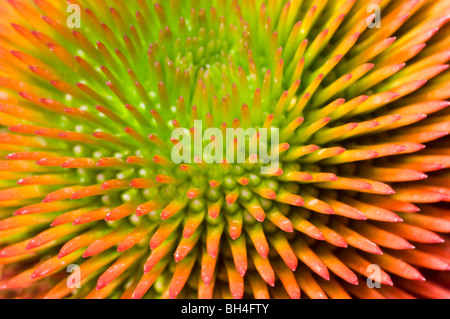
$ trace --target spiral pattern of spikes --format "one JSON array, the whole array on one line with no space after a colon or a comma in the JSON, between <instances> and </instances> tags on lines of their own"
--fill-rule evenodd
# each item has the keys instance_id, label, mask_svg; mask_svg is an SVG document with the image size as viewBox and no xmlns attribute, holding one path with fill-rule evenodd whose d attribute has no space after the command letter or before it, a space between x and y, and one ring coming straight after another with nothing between
<instances>
[{"instance_id":1,"label":"spiral pattern of spikes","mask_svg":"<svg viewBox=\"0 0 450 319\"><path fill-rule=\"evenodd\" d=\"M450 140L445 137L450 131L450 74L446 63L450 58L450 2L445 0L195 0L103 0L9 0L0 2L0 130L0 180L0 297L5 298L271 298L450 298L450 207ZM207 164L195 157L192 163L177 165L171 159L173 128L192 128L194 120L203 120L205 127L280 128L280 146L270 152L279 152L280 168L261 176L259 162ZM68 264L81 265L81 289L67 287ZM69 28L68 23L68 4L81 7L80 28ZM368 28L378 17L367 6L378 5L381 9L381 28ZM382 285L376 290L366 286L366 276ZM379 276L371 277L373 264L380 266Z\"/></svg>"}]
</instances>

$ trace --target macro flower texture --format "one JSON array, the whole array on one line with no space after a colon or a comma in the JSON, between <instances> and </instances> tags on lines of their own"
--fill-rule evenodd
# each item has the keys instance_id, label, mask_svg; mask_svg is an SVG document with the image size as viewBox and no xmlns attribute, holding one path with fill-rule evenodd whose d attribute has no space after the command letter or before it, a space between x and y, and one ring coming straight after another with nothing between
<instances>
[{"instance_id":1,"label":"macro flower texture","mask_svg":"<svg viewBox=\"0 0 450 319\"><path fill-rule=\"evenodd\" d=\"M450 131L450 75L447 62L450 58L450 0L179 0L3 0L0 8L0 298L142 299L344 298L370 299L450 298ZM224 134L229 129L267 129L268 140L258 133L220 143L216 135L205 137L193 124L197 121ZM184 162L173 161L173 154L182 141L172 135L179 128L201 143L202 154L182 148ZM250 150L252 145L279 159L278 165L261 173L268 161ZM242 163L225 156L225 151L247 150ZM213 164L205 160L206 147L222 160Z\"/></svg>"}]
</instances>

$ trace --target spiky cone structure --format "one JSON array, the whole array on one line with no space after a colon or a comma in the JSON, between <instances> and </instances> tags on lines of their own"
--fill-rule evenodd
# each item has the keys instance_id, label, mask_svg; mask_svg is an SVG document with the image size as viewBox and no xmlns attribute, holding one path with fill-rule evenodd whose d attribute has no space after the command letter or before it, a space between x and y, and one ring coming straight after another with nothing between
<instances>
[{"instance_id":1,"label":"spiky cone structure","mask_svg":"<svg viewBox=\"0 0 450 319\"><path fill-rule=\"evenodd\" d=\"M0 126L0 260L2 271L0 296L4 298L144 298L450 298L450 224L450 171L449 109L450 73L446 71L450 54L449 1L421 0L291 0L251 0L91 1L7 0L0 3ZM192 163L176 164L171 160L172 132L176 127L192 128L194 120L203 120L205 127L280 128L280 146L270 151L279 153L281 168L264 175L260 174L261 163L200 163L197 156ZM81 289L68 288L66 267L72 263L81 266ZM81 28L68 28L68 3L81 7ZM368 5L381 7L381 28L367 28L377 18ZM382 286L373 290L366 285L367 276ZM373 276L373 264L380 266L379 276Z\"/></svg>"}]
</instances>

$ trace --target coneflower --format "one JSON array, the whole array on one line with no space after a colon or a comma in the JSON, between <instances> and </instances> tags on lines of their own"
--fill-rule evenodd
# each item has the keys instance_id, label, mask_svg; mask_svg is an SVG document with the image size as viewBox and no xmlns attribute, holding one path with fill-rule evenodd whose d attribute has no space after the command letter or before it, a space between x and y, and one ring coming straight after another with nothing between
<instances>
[{"instance_id":1,"label":"coneflower","mask_svg":"<svg viewBox=\"0 0 450 319\"><path fill-rule=\"evenodd\" d=\"M0 297L5 298L345 298L450 298L450 236L450 171L450 140L444 137L450 132L449 96L450 28L445 25L450 17L450 2L445 0L290 0L226 0L168 1L142 0L88 1L10 0L0 3L0 156L0 244ZM171 137L175 128L184 128L193 135L199 134L193 125L199 119L205 128L254 128L279 129L279 145L268 151L280 157L279 167L261 175L262 159L251 153L244 163L207 163L194 154L190 163L174 163L170 153L180 141ZM80 265L80 289L67 285L68 265ZM71 28L68 10L76 14L80 7L79 28ZM242 148L236 139L223 148ZM258 134L248 143L264 144ZM380 288L370 288L365 279L369 278ZM372 8L381 8L381 17Z\"/></svg>"}]
</instances>

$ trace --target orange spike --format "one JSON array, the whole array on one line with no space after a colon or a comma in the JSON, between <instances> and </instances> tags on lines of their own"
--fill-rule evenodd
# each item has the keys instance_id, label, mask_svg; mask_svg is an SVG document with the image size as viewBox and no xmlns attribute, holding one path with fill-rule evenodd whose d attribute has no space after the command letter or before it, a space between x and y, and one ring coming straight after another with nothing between
<instances>
[{"instance_id":1,"label":"orange spike","mask_svg":"<svg viewBox=\"0 0 450 319\"><path fill-rule=\"evenodd\" d=\"M339 256L342 261L350 268L354 271L368 278L372 278L372 272L369 271L371 263L359 255L348 250L344 250L339 252ZM389 275L384 271L380 268L380 277L376 276L373 278L376 282L380 278L380 283L386 285L393 286L393 283Z\"/></svg>"},{"instance_id":2,"label":"orange spike","mask_svg":"<svg viewBox=\"0 0 450 319\"><path fill-rule=\"evenodd\" d=\"M371 205L365 203L360 201L355 200L347 196L342 198L345 203L355 208L361 212L369 219L388 222L402 222L403 220L398 215L393 212L386 209Z\"/></svg>"},{"instance_id":3,"label":"orange spike","mask_svg":"<svg viewBox=\"0 0 450 319\"><path fill-rule=\"evenodd\" d=\"M248 267L247 255L246 242L244 236L240 236L240 237L232 241L228 241L230 246L235 266L236 269L240 276L244 277Z\"/></svg>"},{"instance_id":4,"label":"orange spike","mask_svg":"<svg viewBox=\"0 0 450 319\"><path fill-rule=\"evenodd\" d=\"M445 241L445 240L435 233L424 229L420 227L412 225L405 223L398 223L394 224L390 223L382 226L383 229L393 233L408 240L424 243L441 243Z\"/></svg>"},{"instance_id":5,"label":"orange spike","mask_svg":"<svg viewBox=\"0 0 450 319\"><path fill-rule=\"evenodd\" d=\"M71 198L75 193L83 188L82 186L72 186L64 188L53 192L49 194L44 198L43 203L50 203L56 201L58 201Z\"/></svg>"},{"instance_id":6,"label":"orange spike","mask_svg":"<svg viewBox=\"0 0 450 319\"><path fill-rule=\"evenodd\" d=\"M286 291L291 299L300 299L300 293L301 295L300 289L292 271L283 263L279 261L274 263L274 269L276 273L280 279Z\"/></svg>"},{"instance_id":7,"label":"orange spike","mask_svg":"<svg viewBox=\"0 0 450 319\"><path fill-rule=\"evenodd\" d=\"M393 249L414 249L414 246L407 241L403 238L367 223L363 223L359 224L356 224L354 228L357 232L371 240L379 245Z\"/></svg>"},{"instance_id":8,"label":"orange spike","mask_svg":"<svg viewBox=\"0 0 450 319\"><path fill-rule=\"evenodd\" d=\"M224 228L224 224L220 222L220 224L214 227L209 225L207 226L206 245L208 254L213 258L216 258L218 254L220 241L222 233Z\"/></svg>"},{"instance_id":9,"label":"orange spike","mask_svg":"<svg viewBox=\"0 0 450 319\"><path fill-rule=\"evenodd\" d=\"M325 293L319 285L312 276L310 271L304 267L302 267L301 271L296 272L296 279L299 285L299 288L307 295L312 299L326 299L328 298Z\"/></svg>"},{"instance_id":10,"label":"orange spike","mask_svg":"<svg viewBox=\"0 0 450 319\"><path fill-rule=\"evenodd\" d=\"M107 286L118 277L138 260L143 254L145 250L139 249L135 249L137 250L132 250L125 253L110 266L98 279L97 283L96 290L102 289Z\"/></svg>"},{"instance_id":11,"label":"orange spike","mask_svg":"<svg viewBox=\"0 0 450 319\"><path fill-rule=\"evenodd\" d=\"M90 244L83 255L84 258L90 257L96 255L117 244L124 239L126 235L130 232L130 227L126 225L121 225L113 230L108 234L100 239L97 240Z\"/></svg>"},{"instance_id":12,"label":"orange spike","mask_svg":"<svg viewBox=\"0 0 450 319\"><path fill-rule=\"evenodd\" d=\"M163 220L167 219L171 217L183 209L187 203L187 201L185 200L178 201L176 200L172 200L161 212L161 219Z\"/></svg>"},{"instance_id":13,"label":"orange spike","mask_svg":"<svg viewBox=\"0 0 450 319\"><path fill-rule=\"evenodd\" d=\"M110 209L106 207L105 207L98 209L89 211L89 212L84 213L79 216L73 221L73 225L80 225L104 219L110 211Z\"/></svg>"},{"instance_id":14,"label":"orange spike","mask_svg":"<svg viewBox=\"0 0 450 319\"><path fill-rule=\"evenodd\" d=\"M269 239L270 243L273 245L275 249L284 261L287 266L293 271L295 271L297 267L298 261L296 256L294 252L289 243L285 237L277 233L278 234L272 235Z\"/></svg>"},{"instance_id":15,"label":"orange spike","mask_svg":"<svg viewBox=\"0 0 450 319\"><path fill-rule=\"evenodd\" d=\"M97 184L99 185L93 185L85 187L82 188L74 192L70 199L74 200L75 199L79 199L88 197L92 196L96 196L105 194L108 190L103 189L101 184Z\"/></svg>"},{"instance_id":16,"label":"orange spike","mask_svg":"<svg viewBox=\"0 0 450 319\"><path fill-rule=\"evenodd\" d=\"M350 283L354 285L358 285L358 279L356 275L341 261L330 252L326 246L322 245L320 247L316 248L316 252L319 257L331 271L341 278Z\"/></svg>"},{"instance_id":17,"label":"orange spike","mask_svg":"<svg viewBox=\"0 0 450 319\"><path fill-rule=\"evenodd\" d=\"M183 288L191 272L196 260L198 253L197 249L188 256L181 261L175 266L175 270L169 287L169 295L170 299L175 299Z\"/></svg>"},{"instance_id":18,"label":"orange spike","mask_svg":"<svg viewBox=\"0 0 450 319\"><path fill-rule=\"evenodd\" d=\"M290 216L294 229L307 235L317 240L324 240L324 237L321 231L314 225L309 221L304 218L297 213L294 213L290 215Z\"/></svg>"},{"instance_id":19,"label":"orange spike","mask_svg":"<svg viewBox=\"0 0 450 319\"><path fill-rule=\"evenodd\" d=\"M62 258L68 255L77 250L87 246L96 240L104 236L108 231L108 229L103 227L96 227L80 235L75 237L62 246L58 255L58 258Z\"/></svg>"},{"instance_id":20,"label":"orange spike","mask_svg":"<svg viewBox=\"0 0 450 319\"><path fill-rule=\"evenodd\" d=\"M271 210L267 215L266 213L267 218L275 225L282 230L289 233L292 233L294 229L292 222L285 216L278 211L276 210Z\"/></svg>"},{"instance_id":21,"label":"orange spike","mask_svg":"<svg viewBox=\"0 0 450 319\"><path fill-rule=\"evenodd\" d=\"M56 218L54 220L51 224L50 226L57 226L65 224L72 223L76 220L75 219L89 211L94 207L84 206L82 208L67 212L60 215Z\"/></svg>"},{"instance_id":22,"label":"orange spike","mask_svg":"<svg viewBox=\"0 0 450 319\"><path fill-rule=\"evenodd\" d=\"M164 207L166 203L166 201L164 201L160 198L157 195L157 197L143 204L139 205L136 209L136 216L141 216L154 211L157 209Z\"/></svg>"},{"instance_id":23,"label":"orange spike","mask_svg":"<svg viewBox=\"0 0 450 319\"><path fill-rule=\"evenodd\" d=\"M58 256L53 257L47 260L38 266L33 272L30 277L31 279L37 278L41 278L46 277L55 273L60 270L65 268L67 264L71 264L81 257L83 253L83 249L81 249L63 258L58 258Z\"/></svg>"},{"instance_id":24,"label":"orange spike","mask_svg":"<svg viewBox=\"0 0 450 319\"><path fill-rule=\"evenodd\" d=\"M118 245L117 251L120 252L125 251L133 247L137 244L157 227L157 225L151 225L144 220L142 220L137 227L124 238Z\"/></svg>"},{"instance_id":25,"label":"orange spike","mask_svg":"<svg viewBox=\"0 0 450 319\"><path fill-rule=\"evenodd\" d=\"M268 244L262 228L261 224L255 224L251 227L247 227L247 232L249 235L257 251L263 258L267 258L267 257L269 253L269 246Z\"/></svg>"},{"instance_id":26,"label":"orange spike","mask_svg":"<svg viewBox=\"0 0 450 319\"><path fill-rule=\"evenodd\" d=\"M225 264L228 276L229 285L230 289L231 295L234 299L241 299L243 298L244 290L244 281L243 277L239 274L234 266L231 262L227 261L226 260Z\"/></svg>"},{"instance_id":27,"label":"orange spike","mask_svg":"<svg viewBox=\"0 0 450 319\"><path fill-rule=\"evenodd\" d=\"M384 270L397 275L404 278L421 281L425 281L425 279L419 271L415 268L400 259L399 259L387 254L381 255L374 255L366 256L369 261L373 263L377 264Z\"/></svg>"},{"instance_id":28,"label":"orange spike","mask_svg":"<svg viewBox=\"0 0 450 319\"><path fill-rule=\"evenodd\" d=\"M226 217L229 228L229 232L231 239L235 240L236 239L240 237L242 231L243 221L242 214L238 212L239 213L229 216L231 215L226 214L225 217Z\"/></svg>"},{"instance_id":29,"label":"orange spike","mask_svg":"<svg viewBox=\"0 0 450 319\"><path fill-rule=\"evenodd\" d=\"M326 280L329 280L330 276L327 268L323 262L304 241L299 239L293 242L293 249L298 258L312 270L320 276Z\"/></svg>"},{"instance_id":30,"label":"orange spike","mask_svg":"<svg viewBox=\"0 0 450 319\"><path fill-rule=\"evenodd\" d=\"M217 259L212 257L204 250L202 254L201 269L201 279L204 284L207 288L209 286L214 278L214 275Z\"/></svg>"},{"instance_id":31,"label":"orange spike","mask_svg":"<svg viewBox=\"0 0 450 319\"><path fill-rule=\"evenodd\" d=\"M348 247L347 243L343 237L339 234L326 226L322 223L316 219L311 222L321 231L322 235L323 233L324 240L335 246L340 247L346 248Z\"/></svg>"},{"instance_id":32,"label":"orange spike","mask_svg":"<svg viewBox=\"0 0 450 319\"><path fill-rule=\"evenodd\" d=\"M268 259L267 258L263 258L261 255L256 253L255 251L251 250L250 253L252 260L255 265L256 269L266 283L270 285L272 287L274 287L275 283L275 274L273 269Z\"/></svg>"},{"instance_id":33,"label":"orange spike","mask_svg":"<svg viewBox=\"0 0 450 319\"><path fill-rule=\"evenodd\" d=\"M164 220L160 225L155 233L152 237L150 241L150 248L153 249L157 248L160 245L169 237L172 232L174 232L181 222L183 218L172 218L170 219Z\"/></svg>"},{"instance_id":34,"label":"orange spike","mask_svg":"<svg viewBox=\"0 0 450 319\"><path fill-rule=\"evenodd\" d=\"M198 231L188 238L182 238L178 245L174 254L174 256L175 262L179 262L184 259L195 246L201 234L201 231Z\"/></svg>"},{"instance_id":35,"label":"orange spike","mask_svg":"<svg viewBox=\"0 0 450 319\"><path fill-rule=\"evenodd\" d=\"M341 235L345 240L348 244L359 249L375 254L381 255L383 253L379 247L374 243L363 236L354 231L338 222L333 221L330 227L332 229Z\"/></svg>"},{"instance_id":36,"label":"orange spike","mask_svg":"<svg viewBox=\"0 0 450 319\"><path fill-rule=\"evenodd\" d=\"M153 249L144 266L144 273L148 273L153 270L154 267L159 264L160 261L166 256L170 253L175 246L176 238L176 236L171 236L159 246L154 249Z\"/></svg>"},{"instance_id":37,"label":"orange spike","mask_svg":"<svg viewBox=\"0 0 450 319\"><path fill-rule=\"evenodd\" d=\"M167 257L166 259L157 264L151 271L144 273L144 274L137 285L132 295L133 300L134 299L139 299L143 297L144 295L153 284L156 280L162 274L166 267L168 263L169 259Z\"/></svg>"}]
</instances>

